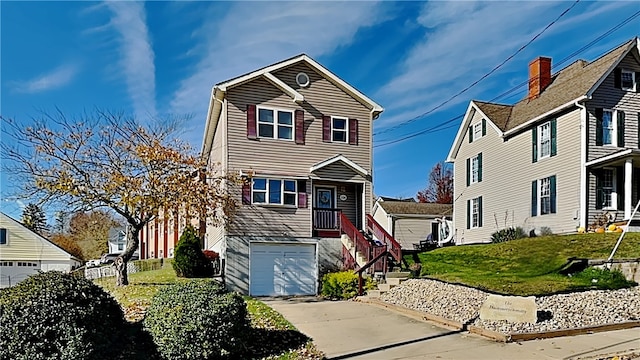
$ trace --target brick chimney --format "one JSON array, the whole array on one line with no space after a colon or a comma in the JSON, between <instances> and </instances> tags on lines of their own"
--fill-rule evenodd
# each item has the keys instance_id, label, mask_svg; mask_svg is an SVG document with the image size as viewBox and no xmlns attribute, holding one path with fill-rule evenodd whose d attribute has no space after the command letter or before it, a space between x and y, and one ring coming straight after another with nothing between
<instances>
[{"instance_id":1,"label":"brick chimney","mask_svg":"<svg viewBox=\"0 0 640 360\"><path fill-rule=\"evenodd\" d=\"M529 67L529 88L528 99L531 100L537 98L551 82L551 63L552 59L547 57L539 57L530 62Z\"/></svg>"}]
</instances>

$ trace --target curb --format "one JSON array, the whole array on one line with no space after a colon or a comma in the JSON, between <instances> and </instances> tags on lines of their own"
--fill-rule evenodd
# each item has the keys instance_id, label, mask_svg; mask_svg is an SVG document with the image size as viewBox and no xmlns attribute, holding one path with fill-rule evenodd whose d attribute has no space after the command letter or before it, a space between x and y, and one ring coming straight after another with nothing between
<instances>
[{"instance_id":1,"label":"curb","mask_svg":"<svg viewBox=\"0 0 640 360\"><path fill-rule=\"evenodd\" d=\"M421 311L415 310L401 306L388 303L380 300L363 297L359 297L355 299L357 301L394 311L418 320L432 322L451 330L465 330L473 334L479 335L488 339L505 343L519 341L524 341L578 335L640 327L640 320L627 321L611 324L598 325L576 328L553 330L542 332L520 333L512 333L506 334L492 330L472 325L467 325L463 323Z\"/></svg>"}]
</instances>

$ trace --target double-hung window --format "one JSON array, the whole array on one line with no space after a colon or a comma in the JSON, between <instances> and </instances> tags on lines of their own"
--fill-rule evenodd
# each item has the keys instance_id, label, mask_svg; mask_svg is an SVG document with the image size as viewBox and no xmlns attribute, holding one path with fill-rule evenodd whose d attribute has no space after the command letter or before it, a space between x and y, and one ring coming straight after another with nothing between
<instances>
[{"instance_id":1,"label":"double-hung window","mask_svg":"<svg viewBox=\"0 0 640 360\"><path fill-rule=\"evenodd\" d=\"M259 107L258 110L258 116L257 120L258 126L258 136L262 138L270 138L286 140L293 140L293 111L279 110Z\"/></svg>"},{"instance_id":2,"label":"double-hung window","mask_svg":"<svg viewBox=\"0 0 640 360\"><path fill-rule=\"evenodd\" d=\"M539 134L539 158L545 158L551 156L551 123L547 122L539 126L538 130Z\"/></svg>"},{"instance_id":3,"label":"double-hung window","mask_svg":"<svg viewBox=\"0 0 640 360\"><path fill-rule=\"evenodd\" d=\"M482 200L482 196L478 197L467 200L467 229L477 228L482 227L482 215L483 209Z\"/></svg>"},{"instance_id":4,"label":"double-hung window","mask_svg":"<svg viewBox=\"0 0 640 360\"><path fill-rule=\"evenodd\" d=\"M474 141L482 137L483 134L482 129L482 122L479 122L473 125L473 139Z\"/></svg>"},{"instance_id":5,"label":"double-hung window","mask_svg":"<svg viewBox=\"0 0 640 360\"><path fill-rule=\"evenodd\" d=\"M636 91L636 73L632 71L626 70L622 69L624 70L621 70L620 83L622 91L623 90L632 91Z\"/></svg>"},{"instance_id":6,"label":"double-hung window","mask_svg":"<svg viewBox=\"0 0 640 360\"><path fill-rule=\"evenodd\" d=\"M297 192L295 180L258 178L253 178L252 185L252 201L254 204L275 205L287 205L296 206Z\"/></svg>"},{"instance_id":7,"label":"double-hung window","mask_svg":"<svg viewBox=\"0 0 640 360\"><path fill-rule=\"evenodd\" d=\"M348 142L348 119L340 117L332 117L331 121L332 131L331 129L332 139L333 142Z\"/></svg>"},{"instance_id":8,"label":"double-hung window","mask_svg":"<svg viewBox=\"0 0 640 360\"><path fill-rule=\"evenodd\" d=\"M555 175L532 181L531 216L536 216L556 213L556 204L557 200L556 189L556 176Z\"/></svg>"},{"instance_id":9,"label":"double-hung window","mask_svg":"<svg viewBox=\"0 0 640 360\"><path fill-rule=\"evenodd\" d=\"M615 140L616 133L615 129L614 114L612 110L603 110L602 119L602 139L603 145L612 145L616 143Z\"/></svg>"},{"instance_id":10,"label":"double-hung window","mask_svg":"<svg viewBox=\"0 0 640 360\"><path fill-rule=\"evenodd\" d=\"M602 169L601 183L602 195L601 202L602 208L607 209L615 208L617 204L616 187L615 189L616 182L615 173L614 169Z\"/></svg>"},{"instance_id":11,"label":"double-hung window","mask_svg":"<svg viewBox=\"0 0 640 360\"><path fill-rule=\"evenodd\" d=\"M479 156L474 156L476 157L473 157L471 162L472 164L471 169L472 175L471 179L471 183L477 183L479 180L479 174L480 160Z\"/></svg>"}]
</instances>

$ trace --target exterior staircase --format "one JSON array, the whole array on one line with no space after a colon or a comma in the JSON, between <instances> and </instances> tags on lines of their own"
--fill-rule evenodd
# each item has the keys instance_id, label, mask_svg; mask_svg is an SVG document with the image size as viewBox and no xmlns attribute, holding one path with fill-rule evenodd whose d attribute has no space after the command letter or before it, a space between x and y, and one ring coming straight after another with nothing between
<instances>
[{"instance_id":1,"label":"exterior staircase","mask_svg":"<svg viewBox=\"0 0 640 360\"><path fill-rule=\"evenodd\" d=\"M409 278L410 272L399 272L395 271L393 272L387 272L385 279L385 283L380 283L377 285L378 289L372 290L367 290L367 297L372 298L379 298L381 295L390 290L394 287L398 286Z\"/></svg>"}]
</instances>

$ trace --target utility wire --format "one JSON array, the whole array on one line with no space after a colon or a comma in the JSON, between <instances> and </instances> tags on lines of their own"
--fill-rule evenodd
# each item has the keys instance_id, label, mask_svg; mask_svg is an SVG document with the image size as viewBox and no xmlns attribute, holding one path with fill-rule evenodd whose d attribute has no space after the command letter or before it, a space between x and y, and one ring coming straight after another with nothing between
<instances>
[{"instance_id":1,"label":"utility wire","mask_svg":"<svg viewBox=\"0 0 640 360\"><path fill-rule=\"evenodd\" d=\"M597 43L614 32L618 30L632 21L640 15L640 10L623 21L599 36L581 48L577 50L553 66L554 69L558 67L576 56L592 47ZM444 128L440 128L443 126L459 119L463 118L464 114L455 117L433 126L416 132L410 133L403 137L372 146L375 148L389 145L400 142L425 134L449 128L454 126L448 126ZM491 102L504 98L517 91L524 86L528 84L528 80L525 81L488 101ZM421 115L397 126L395 128L416 120L427 115L431 110Z\"/></svg>"},{"instance_id":2,"label":"utility wire","mask_svg":"<svg viewBox=\"0 0 640 360\"><path fill-rule=\"evenodd\" d=\"M512 59L536 40L552 26L579 3L582 0L576 0L573 4L562 12L561 14L538 33L524 45L519 48L518 50L492 69L492 70L485 74L477 80L457 93L453 95L443 102L428 111L409 120L373 134L374 135L383 134L394 130L411 123L437 110L456 98L469 90L499 69Z\"/></svg>"}]
</instances>

